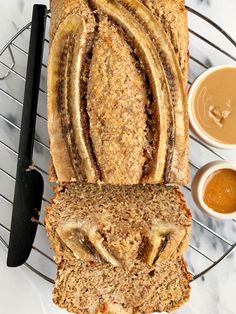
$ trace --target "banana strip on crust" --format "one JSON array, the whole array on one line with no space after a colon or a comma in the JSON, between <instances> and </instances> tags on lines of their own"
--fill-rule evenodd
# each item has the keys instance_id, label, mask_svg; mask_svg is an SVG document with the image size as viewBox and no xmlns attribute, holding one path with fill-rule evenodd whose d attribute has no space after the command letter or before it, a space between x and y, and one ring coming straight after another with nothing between
<instances>
[{"instance_id":1,"label":"banana strip on crust","mask_svg":"<svg viewBox=\"0 0 236 314\"><path fill-rule=\"evenodd\" d=\"M80 89L81 69L83 65L83 61L85 58L87 37L85 21L79 15L69 15L60 25L51 44L49 57L48 86L48 129L50 137L50 149L57 176L59 181L69 181L78 179L96 182L97 178L97 172L92 158L88 141L88 132L85 120L83 116L83 108L81 108L81 93ZM80 162L80 167L77 166L78 158ZM80 174L78 169L84 169Z\"/></svg>"},{"instance_id":2,"label":"banana strip on crust","mask_svg":"<svg viewBox=\"0 0 236 314\"><path fill-rule=\"evenodd\" d=\"M170 88L171 96L170 105L169 103L171 122L171 132L169 140L171 146L168 153L167 160L165 179L168 182L175 182L177 176L181 182L186 176L187 166L187 156L186 152L188 128L186 116L186 99L183 82L182 75L179 64L177 60L175 52L171 43L161 23L156 18L149 9L144 6L139 0L119 0L119 2L132 12L138 20L147 30L147 32L155 42L155 45L160 55Z\"/></svg>"}]
</instances>

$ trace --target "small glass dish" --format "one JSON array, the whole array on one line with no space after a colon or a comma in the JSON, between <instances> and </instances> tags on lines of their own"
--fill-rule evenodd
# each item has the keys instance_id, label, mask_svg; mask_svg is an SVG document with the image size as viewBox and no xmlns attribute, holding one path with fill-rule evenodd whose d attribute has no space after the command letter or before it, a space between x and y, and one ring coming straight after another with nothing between
<instances>
[{"instance_id":1,"label":"small glass dish","mask_svg":"<svg viewBox=\"0 0 236 314\"><path fill-rule=\"evenodd\" d=\"M230 169L236 171L236 163L235 163L228 161L215 161L207 164L198 170L198 171L193 179L191 188L192 192L192 197L196 204L202 211L206 213L211 217L213 217L219 219L236 219L236 207L234 212L228 213L220 213L209 207L208 207L204 201L204 191L207 180L209 177L211 175L218 170L223 169Z\"/></svg>"},{"instance_id":2,"label":"small glass dish","mask_svg":"<svg viewBox=\"0 0 236 314\"><path fill-rule=\"evenodd\" d=\"M234 69L236 74L236 66L232 65L221 65L219 66L211 67L196 78L192 84L189 90L188 99L188 108L190 124L192 129L197 136L207 144L213 147L221 149L236 149L236 143L234 144L224 143L212 137L202 128L198 122L195 114L194 113L194 104L195 104L194 100L196 92L201 83L210 75L214 72L217 72L218 70L227 69Z\"/></svg>"}]
</instances>

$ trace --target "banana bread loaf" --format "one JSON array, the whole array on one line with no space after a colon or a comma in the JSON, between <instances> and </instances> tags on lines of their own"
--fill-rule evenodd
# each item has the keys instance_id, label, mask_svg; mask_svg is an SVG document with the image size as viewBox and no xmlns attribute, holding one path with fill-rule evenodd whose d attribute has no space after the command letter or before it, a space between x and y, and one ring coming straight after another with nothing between
<instances>
[{"instance_id":1,"label":"banana bread loaf","mask_svg":"<svg viewBox=\"0 0 236 314\"><path fill-rule=\"evenodd\" d=\"M48 69L48 126L52 161L50 174L52 181L67 182L72 181L93 183L122 184L155 183L165 182L183 184L188 182L188 122L186 104L186 95L188 60L188 41L187 18L183 0L51 0L50 51Z\"/></svg>"}]
</instances>

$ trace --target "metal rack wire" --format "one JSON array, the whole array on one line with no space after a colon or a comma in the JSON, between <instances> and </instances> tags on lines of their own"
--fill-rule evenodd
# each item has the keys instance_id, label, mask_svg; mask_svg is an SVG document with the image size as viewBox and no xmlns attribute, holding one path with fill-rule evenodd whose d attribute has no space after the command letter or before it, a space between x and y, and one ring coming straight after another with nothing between
<instances>
[{"instance_id":1,"label":"metal rack wire","mask_svg":"<svg viewBox=\"0 0 236 314\"><path fill-rule=\"evenodd\" d=\"M0 77L0 93L9 100L16 106L22 107L23 103L17 96L10 92L10 88L5 84L2 88L1 83L6 81L11 75L24 83L25 79L24 75L17 70L16 52L27 58L28 53L26 48L17 43L17 39L22 35L30 31L31 22L29 23L18 32L13 37L3 48L0 52L0 68L5 68L5 73ZM197 226L213 237L215 241L221 242L223 249L222 254L217 258L213 258L198 248L196 244L189 242L189 248L208 262L208 266L194 274L189 267L189 271L192 275L194 280L205 274L232 253L236 246L236 242L228 239L217 231L211 226L209 226L197 216L192 218L193 224ZM189 33L206 45L212 48L232 61L236 62L236 58L228 52L197 32L193 29L189 28ZM189 7L186 8L189 12L212 27L226 38L236 50L236 43L226 32L210 19ZM11 155L13 159L17 157L17 149L18 145L12 145L0 132L0 147L7 151ZM190 140L201 147L204 151L212 153L216 159L226 159L223 155L203 143L191 133ZM0 112L0 122L3 122L18 132L20 132L20 128L12 118ZM10 180L14 189L14 171L9 171L4 164L0 164L0 173L6 180ZM52 256L35 246L33 246L33 252L37 252L47 262L55 264ZM35 267L28 263L24 265L46 280L53 283L54 281ZM200 66L204 70L210 66L192 54L190 54L190 61ZM42 141L39 137L35 137L35 146L37 145L47 153L49 149L47 143ZM0 199L10 206L12 206L12 200L0 187ZM35 166L44 176L47 181L47 169L36 162ZM37 118L46 123L47 119L45 114L46 110L43 110L37 113ZM0 229L9 233L10 229L5 224L0 221ZM191 170L195 171L199 169L199 165L194 162L190 161ZM8 247L7 241L0 235L0 241L3 246ZM44 193L43 201L44 205L50 202L46 193ZM189 186L184 186L184 193L189 193L191 190ZM46 90L40 86L40 93L46 96ZM46 57L41 67L47 69ZM44 228L44 224L39 221L39 228ZM50 12L48 12L47 19L48 24L50 21ZM49 45L49 41L45 37L45 45ZM45 109L46 105L46 100L43 105ZM189 79L189 85L193 82ZM7 58L2 57L7 54Z\"/></svg>"}]
</instances>

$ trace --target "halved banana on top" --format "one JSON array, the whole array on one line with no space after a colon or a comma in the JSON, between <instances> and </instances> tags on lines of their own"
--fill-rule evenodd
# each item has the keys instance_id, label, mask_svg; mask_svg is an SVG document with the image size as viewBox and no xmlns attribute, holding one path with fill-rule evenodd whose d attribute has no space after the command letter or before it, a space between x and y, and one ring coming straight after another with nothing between
<instances>
[{"instance_id":1,"label":"halved banana on top","mask_svg":"<svg viewBox=\"0 0 236 314\"><path fill-rule=\"evenodd\" d=\"M87 115L84 104L82 88L83 82L83 72L86 68L85 64L87 59L87 47L92 35L89 31L84 18L76 14L69 14L59 26L50 46L50 51L48 65L48 130L50 138L50 151L56 171L57 177L59 181L77 181L75 180L94 182L98 181L98 173L91 150L89 135L87 131L88 127L87 122Z\"/></svg>"},{"instance_id":2,"label":"halved banana on top","mask_svg":"<svg viewBox=\"0 0 236 314\"><path fill-rule=\"evenodd\" d=\"M154 265L156 263L160 263L169 259L179 247L185 235L186 231L184 227L182 226L171 223L161 221L157 221L150 230L148 234L148 242L145 255L145 259L146 263L150 266Z\"/></svg>"},{"instance_id":3,"label":"halved banana on top","mask_svg":"<svg viewBox=\"0 0 236 314\"><path fill-rule=\"evenodd\" d=\"M98 226L95 222L91 222L88 218L83 220L72 220L62 224L55 230L61 239L65 244L73 253L75 257L84 261L100 261L104 260L117 267L122 265L119 260L114 256L108 250L103 243L104 239L101 235L98 230Z\"/></svg>"}]
</instances>

